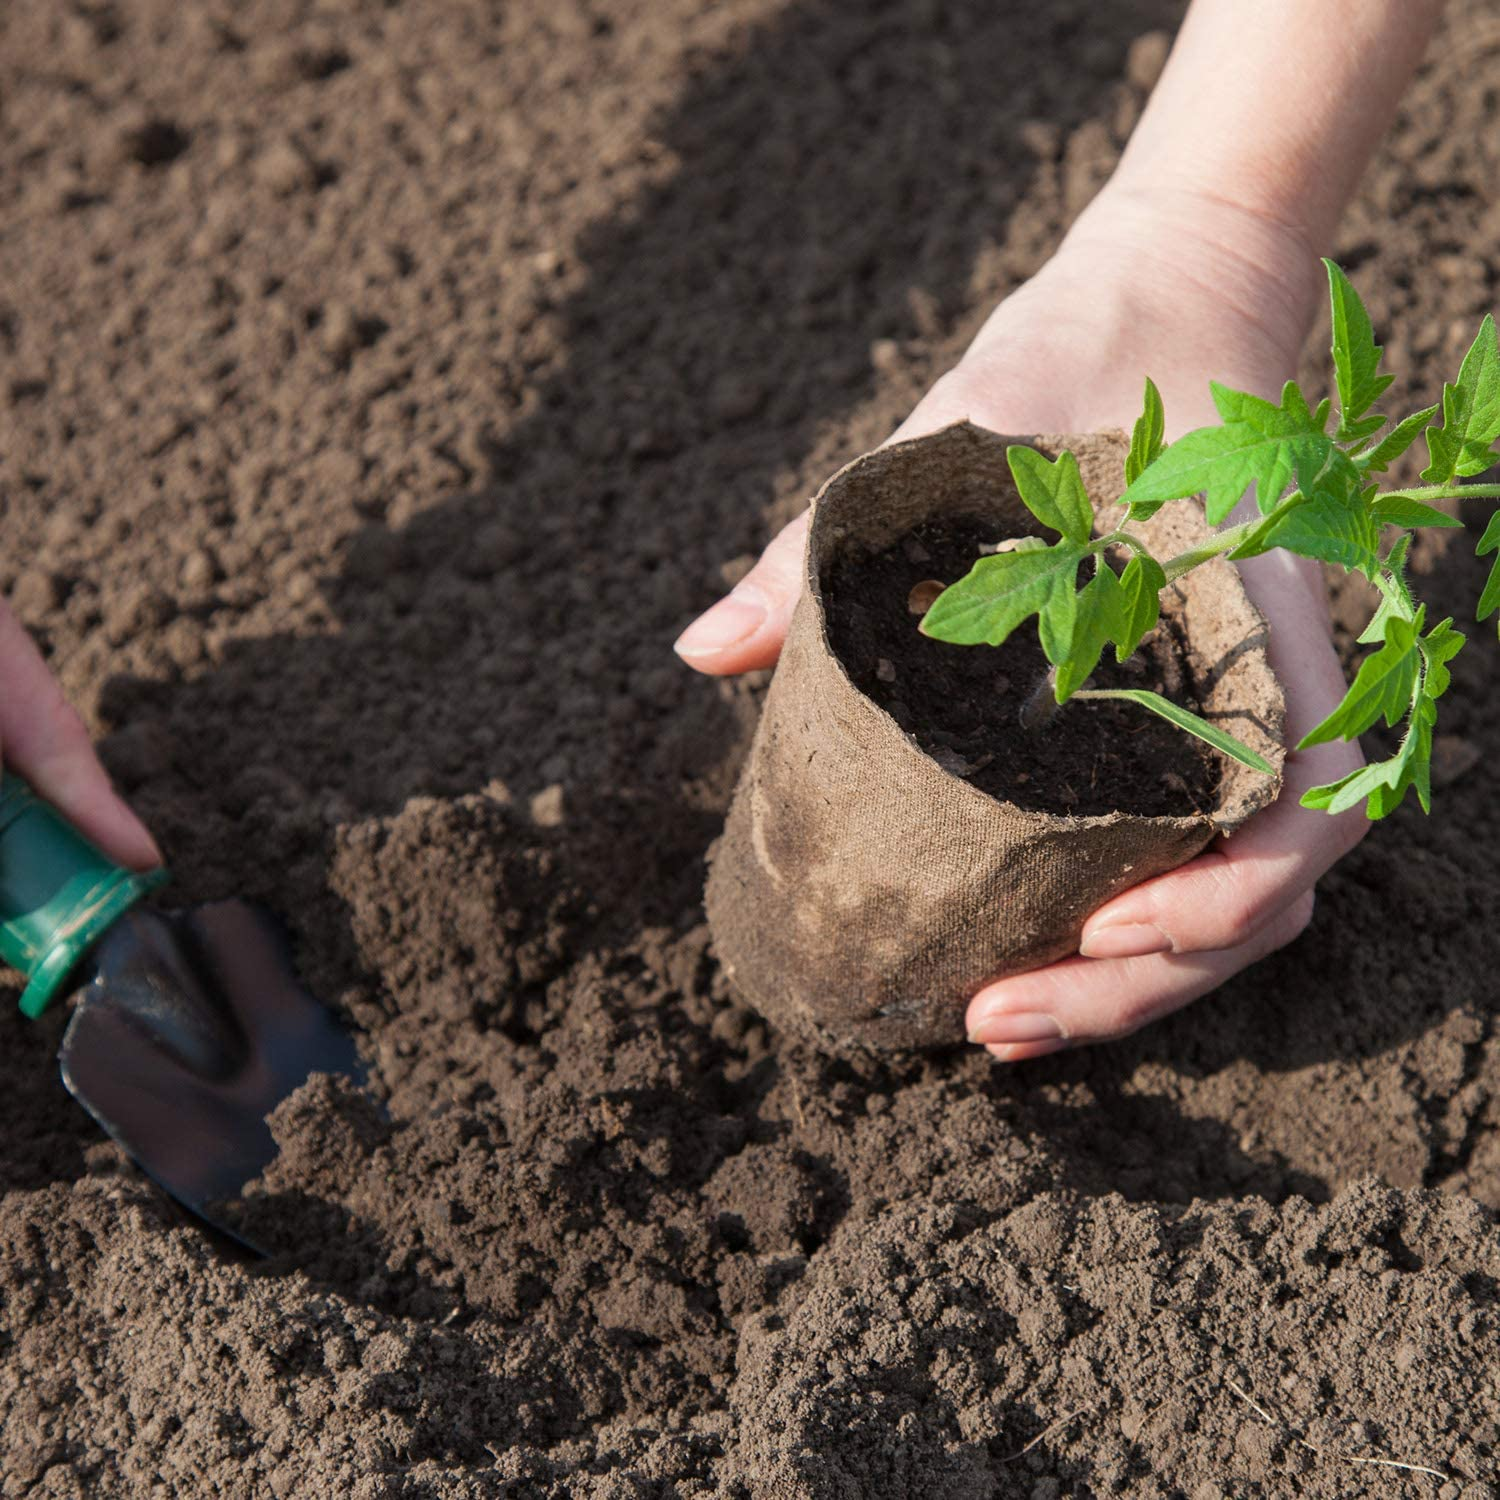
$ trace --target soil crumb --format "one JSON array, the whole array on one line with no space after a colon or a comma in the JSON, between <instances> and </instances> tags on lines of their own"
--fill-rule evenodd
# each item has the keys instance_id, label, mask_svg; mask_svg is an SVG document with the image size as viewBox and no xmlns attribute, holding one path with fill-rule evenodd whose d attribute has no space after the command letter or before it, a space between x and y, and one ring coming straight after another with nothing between
<instances>
[{"instance_id":1,"label":"soil crumb","mask_svg":"<svg viewBox=\"0 0 1500 1500\"><path fill-rule=\"evenodd\" d=\"M841 557L825 581L830 641L856 687L889 713L926 753L982 791L1024 808L1076 815L1098 815L1117 810L1143 816L1188 815L1213 808L1219 777L1218 759L1207 747L1134 704L1095 701L1069 703L1039 732L1021 728L1020 711L1048 670L1033 622L1024 623L1001 647L965 647L929 639L918 628L926 583L957 581L997 541L993 523L979 517L925 523L880 554ZM1153 689L1194 712L1201 711L1169 622L1163 622L1126 663L1117 663L1109 646L1092 678L1092 686Z\"/></svg>"}]
</instances>

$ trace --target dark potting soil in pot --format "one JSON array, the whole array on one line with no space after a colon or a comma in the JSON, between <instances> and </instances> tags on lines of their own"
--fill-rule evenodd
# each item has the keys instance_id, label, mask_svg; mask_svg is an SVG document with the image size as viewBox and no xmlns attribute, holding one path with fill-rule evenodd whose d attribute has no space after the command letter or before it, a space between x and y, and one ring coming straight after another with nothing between
<instances>
[{"instance_id":1,"label":"dark potting soil in pot","mask_svg":"<svg viewBox=\"0 0 1500 1500\"><path fill-rule=\"evenodd\" d=\"M1039 733L1020 727L1020 710L1048 668L1032 623L1021 626L1001 648L958 646L924 637L908 601L913 588L927 580L953 583L999 540L993 521L978 518L925 522L892 547L872 555L850 550L824 583L831 644L856 686L887 712L939 763L993 797L1027 808L1082 816L1121 811L1148 816L1181 815L1213 808L1219 780L1219 763L1207 747L1134 704L1095 701L1070 703ZM1163 622L1135 657L1119 665L1108 647L1092 679L1094 687L1149 688L1194 711L1200 711L1170 620Z\"/></svg>"}]
</instances>

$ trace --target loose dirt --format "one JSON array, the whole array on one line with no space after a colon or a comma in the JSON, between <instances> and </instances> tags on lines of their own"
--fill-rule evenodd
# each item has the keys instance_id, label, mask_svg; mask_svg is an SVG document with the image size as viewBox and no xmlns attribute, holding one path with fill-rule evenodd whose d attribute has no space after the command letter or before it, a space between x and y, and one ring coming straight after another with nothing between
<instances>
[{"instance_id":1,"label":"loose dirt","mask_svg":"<svg viewBox=\"0 0 1500 1500\"><path fill-rule=\"evenodd\" d=\"M963 1054L898 1065L831 1062L787 1044L729 998L699 918L703 865L752 729L759 686L697 680L670 659L671 637L831 471L888 434L1000 295L1035 268L1117 159L1181 6L652 0L474 5L14 1L0 13L0 580L101 738L109 765L169 850L180 901L241 894L286 914L307 980L359 1029L385 1109L318 1085L281 1112L282 1155L252 1209L280 1258L247 1266L180 1217L70 1104L51 1065L63 1018L5 1021L0 1074L0 1494L681 1497L1492 1496L1500 1482L1500 1119L1494 932L1500 814L1482 769L1500 741L1487 632L1455 663L1433 820L1407 809L1328 878L1310 934L1192 1010L1123 1044L1007 1070ZM1449 375L1500 274L1500 132L1489 88L1500 35L1480 0L1459 1L1335 247L1369 298L1405 400ZM1419 555L1423 593L1461 612L1481 576L1464 533Z\"/></svg>"}]
</instances>

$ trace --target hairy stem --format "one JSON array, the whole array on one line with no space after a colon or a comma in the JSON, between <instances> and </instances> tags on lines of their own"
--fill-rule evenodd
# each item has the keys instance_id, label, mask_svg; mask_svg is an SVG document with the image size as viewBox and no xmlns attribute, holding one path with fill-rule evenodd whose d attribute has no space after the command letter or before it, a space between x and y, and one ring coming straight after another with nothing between
<instances>
[{"instance_id":1,"label":"hairy stem","mask_svg":"<svg viewBox=\"0 0 1500 1500\"><path fill-rule=\"evenodd\" d=\"M1162 564L1168 583L1172 582L1206 562L1238 547L1261 522L1249 522L1217 533L1206 542L1173 557Z\"/></svg>"},{"instance_id":2,"label":"hairy stem","mask_svg":"<svg viewBox=\"0 0 1500 1500\"><path fill-rule=\"evenodd\" d=\"M1263 517L1217 532L1206 542L1175 556L1162 565L1169 584L1214 557L1235 551L1250 540L1262 540L1283 517L1307 502L1307 497L1295 489Z\"/></svg>"},{"instance_id":3,"label":"hairy stem","mask_svg":"<svg viewBox=\"0 0 1500 1500\"><path fill-rule=\"evenodd\" d=\"M1022 727L1031 733L1039 733L1047 727L1059 712L1060 707L1055 698L1056 668L1050 668L1038 680L1022 707L1019 716Z\"/></svg>"},{"instance_id":4,"label":"hairy stem","mask_svg":"<svg viewBox=\"0 0 1500 1500\"><path fill-rule=\"evenodd\" d=\"M1500 499L1500 485L1463 485L1452 483L1425 486L1381 492L1380 499L1399 498L1410 499L1425 503L1433 500L1454 498L1463 499Z\"/></svg>"}]
</instances>

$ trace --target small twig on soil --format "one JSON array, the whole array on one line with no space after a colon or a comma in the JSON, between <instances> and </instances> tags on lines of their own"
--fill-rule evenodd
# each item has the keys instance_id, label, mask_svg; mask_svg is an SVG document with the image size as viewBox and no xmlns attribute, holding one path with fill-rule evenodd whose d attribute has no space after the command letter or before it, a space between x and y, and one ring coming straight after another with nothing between
<instances>
[{"instance_id":1,"label":"small twig on soil","mask_svg":"<svg viewBox=\"0 0 1500 1500\"><path fill-rule=\"evenodd\" d=\"M1019 1460L1052 1435L1073 1422L1077 1418L1097 1408L1085 1407L1077 1410L1053 1422L1046 1427L1023 1447L1015 1453L997 1460L1001 1464L1008 1464Z\"/></svg>"},{"instance_id":2,"label":"small twig on soil","mask_svg":"<svg viewBox=\"0 0 1500 1500\"><path fill-rule=\"evenodd\" d=\"M807 1124L804 1112L800 1088L795 1074L790 1074L789 1079L794 1107L799 1125L805 1130Z\"/></svg>"},{"instance_id":3,"label":"small twig on soil","mask_svg":"<svg viewBox=\"0 0 1500 1500\"><path fill-rule=\"evenodd\" d=\"M1336 1449L1320 1447L1296 1433L1289 1424L1274 1417L1233 1380L1226 1379L1225 1383L1232 1392L1247 1404L1268 1424L1280 1428L1289 1434L1294 1442L1316 1455L1356 1464L1387 1467L1409 1472L1421 1473L1447 1481L1459 1477L1449 1472L1418 1464L1378 1457L1362 1457Z\"/></svg>"}]
</instances>

